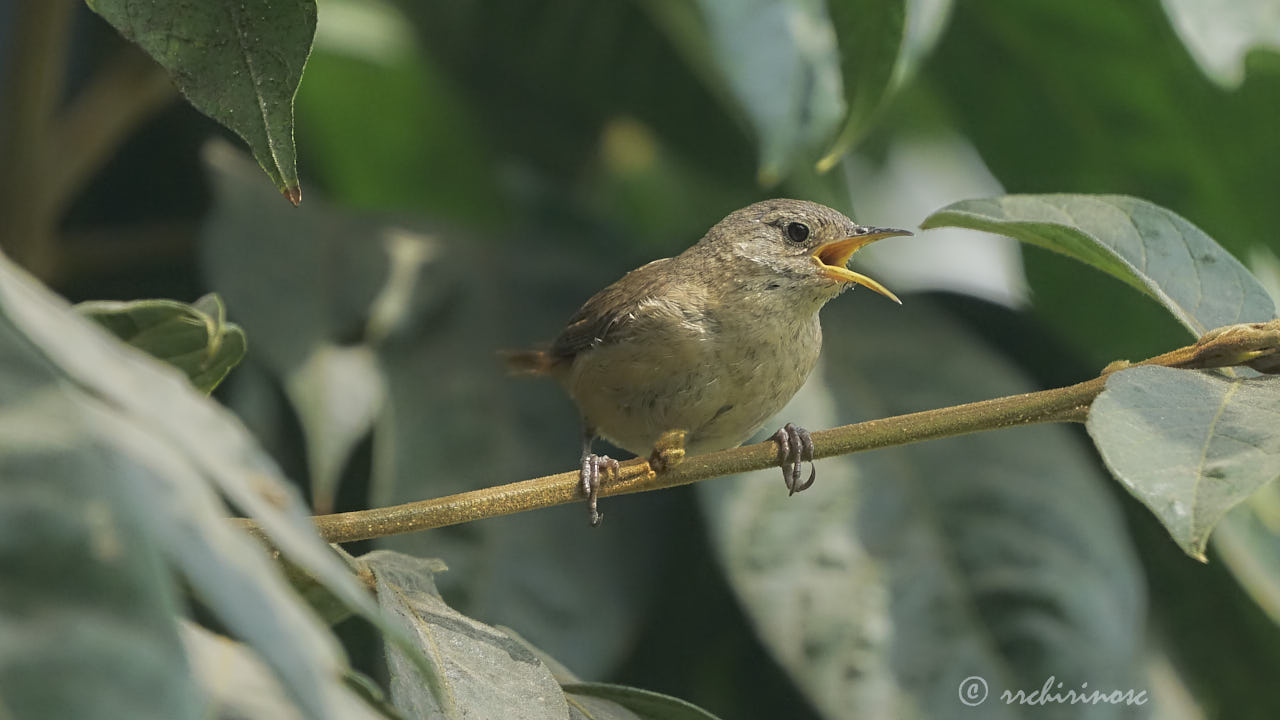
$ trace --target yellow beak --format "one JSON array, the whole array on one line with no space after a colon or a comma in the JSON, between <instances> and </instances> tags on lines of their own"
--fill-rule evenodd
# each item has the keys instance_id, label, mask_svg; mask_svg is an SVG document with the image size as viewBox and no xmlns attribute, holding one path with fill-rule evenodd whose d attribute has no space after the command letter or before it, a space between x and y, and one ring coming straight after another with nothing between
<instances>
[{"instance_id":1,"label":"yellow beak","mask_svg":"<svg viewBox=\"0 0 1280 720\"><path fill-rule=\"evenodd\" d=\"M812 256L819 265L824 276L839 282L852 282L868 288L900 304L902 303L892 292L876 281L864 275L850 270L845 267L851 256L859 249L873 242L888 237L912 235L907 231L896 229L871 227L866 228L866 232L822 245L813 252Z\"/></svg>"}]
</instances>

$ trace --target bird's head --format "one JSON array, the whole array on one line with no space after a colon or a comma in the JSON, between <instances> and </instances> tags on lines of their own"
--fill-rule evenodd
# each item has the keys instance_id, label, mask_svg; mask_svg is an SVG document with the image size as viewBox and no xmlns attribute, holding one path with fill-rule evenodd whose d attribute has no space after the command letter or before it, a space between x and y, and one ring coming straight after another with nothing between
<instances>
[{"instance_id":1,"label":"bird's head","mask_svg":"<svg viewBox=\"0 0 1280 720\"><path fill-rule=\"evenodd\" d=\"M900 304L894 294L875 280L846 268L848 261L857 250L881 238L912 235L904 230L859 225L832 208L813 202L789 199L776 199L757 203L731 213L712 228L691 252L715 257L729 267L733 278L724 278L753 291L792 291L823 303L855 285L862 285Z\"/></svg>"}]
</instances>

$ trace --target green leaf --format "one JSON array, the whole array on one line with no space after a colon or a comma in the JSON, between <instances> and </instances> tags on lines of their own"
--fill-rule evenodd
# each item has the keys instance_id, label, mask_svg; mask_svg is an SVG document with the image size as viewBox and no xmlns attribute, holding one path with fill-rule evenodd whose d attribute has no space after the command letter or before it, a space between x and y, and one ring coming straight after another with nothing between
<instances>
[{"instance_id":1,"label":"green leaf","mask_svg":"<svg viewBox=\"0 0 1280 720\"><path fill-rule=\"evenodd\" d=\"M372 349L363 345L344 347L326 345L317 349L303 365L286 377L285 388L298 414L306 439L306 448L311 477L313 506L317 514L334 513L334 500L347 459L358 442L368 434L385 401L385 380Z\"/></svg>"},{"instance_id":2,"label":"green leaf","mask_svg":"<svg viewBox=\"0 0 1280 720\"><path fill-rule=\"evenodd\" d=\"M470 111L430 56L403 13L386 0L333 0L326 2L318 20L315 44L296 101L299 145L304 148L303 163L333 198L346 206L372 210L414 210L442 218L492 224L498 219L505 205L498 193L494 164L483 141L482 125Z\"/></svg>"},{"instance_id":3,"label":"green leaf","mask_svg":"<svg viewBox=\"0 0 1280 720\"><path fill-rule=\"evenodd\" d=\"M135 3L131 0L87 0L89 7L113 25L125 37L137 43L169 72L179 88L194 107L237 133L248 144L258 162L279 189L295 206L301 199L294 144L293 101L310 51L316 25L315 0L231 0Z\"/></svg>"},{"instance_id":4,"label":"green leaf","mask_svg":"<svg viewBox=\"0 0 1280 720\"><path fill-rule=\"evenodd\" d=\"M1022 192L1101 191L1139 196L1179 212L1242 260L1259 244L1280 251L1280 211L1270 179L1280 176L1280 133L1273 132L1280 82L1280 55L1252 53L1246 83L1230 92L1206 78L1174 32L1159 2L972 0L955 4L949 28L924 69L931 97L912 117L942 117L968 138L999 183ZM1068 339L1097 368L1115 359L1148 357L1183 343L1182 330L1153 302L1135 299L1116 283L1082 294L1079 265L1055 254L1028 248L1023 257L1038 316L1054 333ZM1026 108L1036 108L1034 122L1028 122Z\"/></svg>"},{"instance_id":5,"label":"green leaf","mask_svg":"<svg viewBox=\"0 0 1280 720\"><path fill-rule=\"evenodd\" d=\"M209 394L241 360L246 352L246 339L243 330L235 324L226 322L224 305L218 295L210 293L191 305L171 300L143 300L127 302L93 301L77 304L74 309L100 324L123 341L182 370L197 389Z\"/></svg>"},{"instance_id":6,"label":"green leaf","mask_svg":"<svg viewBox=\"0 0 1280 720\"><path fill-rule=\"evenodd\" d=\"M974 0L955 4L950 27L929 64L930 84L944 99L943 110L971 140L1000 183L1023 192L1052 192L1064 189L1096 189L1141 196L1167 207L1175 207L1241 258L1253 244L1266 244L1277 250L1279 239L1269 230L1280 224L1280 212L1266 179L1280 174L1280 135L1272 132L1280 69L1276 62L1254 64L1247 82L1233 93L1213 84L1201 72L1171 28L1159 2L1110 3L1103 0L1070 3ZM1027 123L1023 110L1029 106L1043 110ZM1193 112L1192 108L1213 108L1213 112Z\"/></svg>"},{"instance_id":7,"label":"green leaf","mask_svg":"<svg viewBox=\"0 0 1280 720\"><path fill-rule=\"evenodd\" d=\"M334 693L340 692L347 668L335 640L285 583L260 544L227 522L227 510L217 496L219 492L257 523L271 543L355 611L400 641L362 585L318 537L296 490L281 477L275 465L227 411L196 391L176 370L144 354L127 348L0 256L0 318L14 336L0 346L31 347L39 362L28 362L61 387L74 389L75 417L86 417L103 443L148 474L148 484L139 495L158 542L202 602L234 633L261 653L308 715L327 718ZM7 367L0 385L15 393L31 385L33 369Z\"/></svg>"},{"instance_id":8,"label":"green leaf","mask_svg":"<svg viewBox=\"0 0 1280 720\"><path fill-rule=\"evenodd\" d=\"M566 694L572 720L714 720L714 716L683 700L651 691L603 683L584 683L564 666L509 628L498 625L499 630L521 644L541 660L548 668Z\"/></svg>"},{"instance_id":9,"label":"green leaf","mask_svg":"<svg viewBox=\"0 0 1280 720\"><path fill-rule=\"evenodd\" d=\"M60 433L80 433L84 443L100 448L104 457L95 459L92 467L107 469L108 487L128 493L132 522L145 531L146 546L162 553L196 595L225 625L261 651L297 703L315 717L326 717L324 709L342 691L341 678L344 671L336 643L284 583L261 546L226 522L227 511L187 457L156 437L138 418L71 381L30 343L22 340L7 316L0 324L0 347L24 349L21 355L8 357L0 381L0 397L17 408L24 407L12 398L54 395L60 403L24 409L3 435L17 447L32 444L30 432L56 439ZM65 307L64 316L88 329L89 339L64 332L61 341L89 356L102 335ZM32 478L55 487L64 482L66 464L60 456L43 463ZM91 570L68 563L66 570L71 578ZM164 378L179 387L188 387L179 378ZM114 339L108 351L123 354ZM163 616L171 624L176 607ZM141 607L160 612L138 599ZM160 386L154 377L148 379L152 387ZM83 476L98 477L93 470ZM16 289L2 283L0 289ZM84 610L93 618L95 610Z\"/></svg>"},{"instance_id":10,"label":"green leaf","mask_svg":"<svg viewBox=\"0 0 1280 720\"><path fill-rule=\"evenodd\" d=\"M0 618L0 715L6 718L167 719L201 717L199 695L192 682L173 619L179 607L176 589L156 543L148 536L140 502L146 491L135 470L98 444L64 389L53 383L7 321L0 318L0 482ZM24 369L26 383L14 383Z\"/></svg>"},{"instance_id":11,"label":"green leaf","mask_svg":"<svg viewBox=\"0 0 1280 720\"><path fill-rule=\"evenodd\" d=\"M237 718L243 720L290 720L301 717L291 698L256 653L248 646L207 630L193 623L184 621L181 625L182 639L192 666L192 675L207 697L208 703L204 718ZM397 716L375 713L360 693L350 691L333 696L332 716L338 718L365 718L370 719Z\"/></svg>"},{"instance_id":12,"label":"green leaf","mask_svg":"<svg viewBox=\"0 0 1280 720\"><path fill-rule=\"evenodd\" d=\"M905 40L907 0L841 0L829 4L828 9L838 42L844 96L848 106L843 127L833 145L818 163L818 170L825 173L867 132L876 113L888 96Z\"/></svg>"},{"instance_id":13,"label":"green leaf","mask_svg":"<svg viewBox=\"0 0 1280 720\"><path fill-rule=\"evenodd\" d=\"M1267 483L1226 514L1216 526L1211 537L1218 555L1229 568L1243 589L1253 601L1280 627L1280 483Z\"/></svg>"},{"instance_id":14,"label":"green leaf","mask_svg":"<svg viewBox=\"0 0 1280 720\"><path fill-rule=\"evenodd\" d=\"M439 570L439 561L421 559L388 551L375 551L359 558L362 565L374 575L379 605L405 629L429 659L429 671L423 678L419 667L409 663L400 649L388 645L387 659L393 705L410 717L481 717L535 719L564 718L569 713L563 694L548 668L522 644L491 627L467 617L447 606L434 586L433 574Z\"/></svg>"},{"instance_id":15,"label":"green leaf","mask_svg":"<svg viewBox=\"0 0 1280 720\"><path fill-rule=\"evenodd\" d=\"M778 182L796 162L812 156L828 142L846 111L840 71L841 57L836 44L836 30L821 0L699 0L711 49L720 72L755 131L760 155L760 180L767 186Z\"/></svg>"},{"instance_id":16,"label":"green leaf","mask_svg":"<svg viewBox=\"0 0 1280 720\"><path fill-rule=\"evenodd\" d=\"M959 717L957 693L963 680L976 675L987 681L991 695L979 714L984 717L1116 718L1117 709L1091 706L1019 708L994 701L1002 690L1036 690L1052 675L1069 687L1135 687L1145 614L1141 573L1104 473L1066 428L1042 424L818 461L815 487L789 498L776 469L731 480L697 484L717 556L763 643L824 718ZM856 293L825 310L823 367L769 428L786 420L809 427L827 427L1033 390L1017 369L919 297L899 308Z\"/></svg>"},{"instance_id":17,"label":"green leaf","mask_svg":"<svg viewBox=\"0 0 1280 720\"><path fill-rule=\"evenodd\" d=\"M688 702L656 692L605 683L572 683L562 685L571 706L577 706L583 717L593 720L628 720L635 717L644 720L717 720L716 716Z\"/></svg>"},{"instance_id":18,"label":"green leaf","mask_svg":"<svg viewBox=\"0 0 1280 720\"><path fill-rule=\"evenodd\" d=\"M1267 292L1239 261L1192 224L1172 212L1142 200L1123 196L1091 195L1011 195L997 198L957 202L933 214L920 227L954 226L999 233L1058 252L1108 273L1158 301L1196 336L1218 327L1236 323L1270 320L1276 310Z\"/></svg>"},{"instance_id":19,"label":"green leaf","mask_svg":"<svg viewBox=\"0 0 1280 720\"><path fill-rule=\"evenodd\" d=\"M242 316L246 332L255 339L253 354L281 377L296 371L324 346L356 344L365 339L371 309L393 274L392 251L400 234L413 234L390 226L335 211L320 201L295 210L263 197L264 183L241 152L222 142L210 142L202 152L214 187L215 205L202 230L202 263L214 286ZM254 272L246 272L245 262L252 257Z\"/></svg>"},{"instance_id":20,"label":"green leaf","mask_svg":"<svg viewBox=\"0 0 1280 720\"><path fill-rule=\"evenodd\" d=\"M1163 0L1162 4L1174 29L1206 75L1225 88L1238 88L1244 81L1246 56L1253 48L1263 48L1275 51L1280 50L1280 9L1273 0Z\"/></svg>"},{"instance_id":21,"label":"green leaf","mask_svg":"<svg viewBox=\"0 0 1280 720\"><path fill-rule=\"evenodd\" d=\"M1214 525L1228 510L1280 475L1280 379L1269 377L1245 379L1223 377L1215 373L1142 366L1113 374L1091 408L1086 427L1112 473L1157 516L1187 554L1204 561L1204 549Z\"/></svg>"},{"instance_id":22,"label":"green leaf","mask_svg":"<svg viewBox=\"0 0 1280 720\"><path fill-rule=\"evenodd\" d=\"M385 378L373 347L404 329L437 291L427 280L434 279L432 259L439 251L433 236L337 212L320 199L299 210L268 201L258 189L263 182L244 157L222 143L206 148L206 160L216 188L216 207L204 229L204 263L215 284L245 312L245 324L256 338L254 354L281 380L304 431L312 494L317 512L329 512L352 447L368 434L385 403ZM253 258L257 272L244 272L245 258Z\"/></svg>"}]
</instances>

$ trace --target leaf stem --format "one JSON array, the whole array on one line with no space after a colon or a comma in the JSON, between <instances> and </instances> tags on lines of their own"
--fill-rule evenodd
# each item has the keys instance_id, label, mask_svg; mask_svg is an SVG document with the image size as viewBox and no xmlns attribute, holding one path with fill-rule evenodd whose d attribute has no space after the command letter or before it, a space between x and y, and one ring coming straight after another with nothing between
<instances>
[{"instance_id":1,"label":"leaf stem","mask_svg":"<svg viewBox=\"0 0 1280 720\"><path fill-rule=\"evenodd\" d=\"M1103 391L1109 374L1135 365L1158 365L1188 369L1205 369L1255 363L1259 357L1280 357L1280 319L1265 323L1227 326L1206 334L1199 342L1137 363L1117 362L1107 367L1099 377L1070 386L873 420L812 433L814 455L817 459L997 429L1050 422L1083 422L1094 399ZM342 543L431 529L582 500L577 470L478 490L389 507L314 517L318 532L327 542ZM659 473L652 472L646 459L639 458L623 463L617 473L601 488L600 495L607 496L643 492L777 466L779 461L777 444L768 441L692 457ZM238 521L252 531L257 527L251 520Z\"/></svg>"}]
</instances>

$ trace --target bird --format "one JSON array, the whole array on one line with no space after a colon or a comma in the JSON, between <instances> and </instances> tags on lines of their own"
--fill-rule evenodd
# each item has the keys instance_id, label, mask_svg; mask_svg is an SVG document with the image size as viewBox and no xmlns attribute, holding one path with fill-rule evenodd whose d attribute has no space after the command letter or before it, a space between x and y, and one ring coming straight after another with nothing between
<instances>
[{"instance_id":1,"label":"bird","mask_svg":"<svg viewBox=\"0 0 1280 720\"><path fill-rule=\"evenodd\" d=\"M736 447L752 436L797 393L817 363L822 342L819 309L858 284L901 304L900 300L879 282L845 267L855 251L881 238L910 235L906 230L859 225L835 209L810 201L780 198L755 203L724 216L696 243L676 256L655 260L634 270L585 301L548 348L506 352L507 369L514 374L551 377L566 391L581 415L580 490L587 500L590 525L599 525L602 515L596 506L602 471L618 470L618 461L592 451L598 437L639 456L652 452L650 466L661 471L659 443L672 432L683 433L683 452L692 455ZM779 445L779 463L790 494L807 489L815 479L812 436L804 428L788 422L771 437ZM800 481L805 460L811 464L808 480Z\"/></svg>"}]
</instances>

